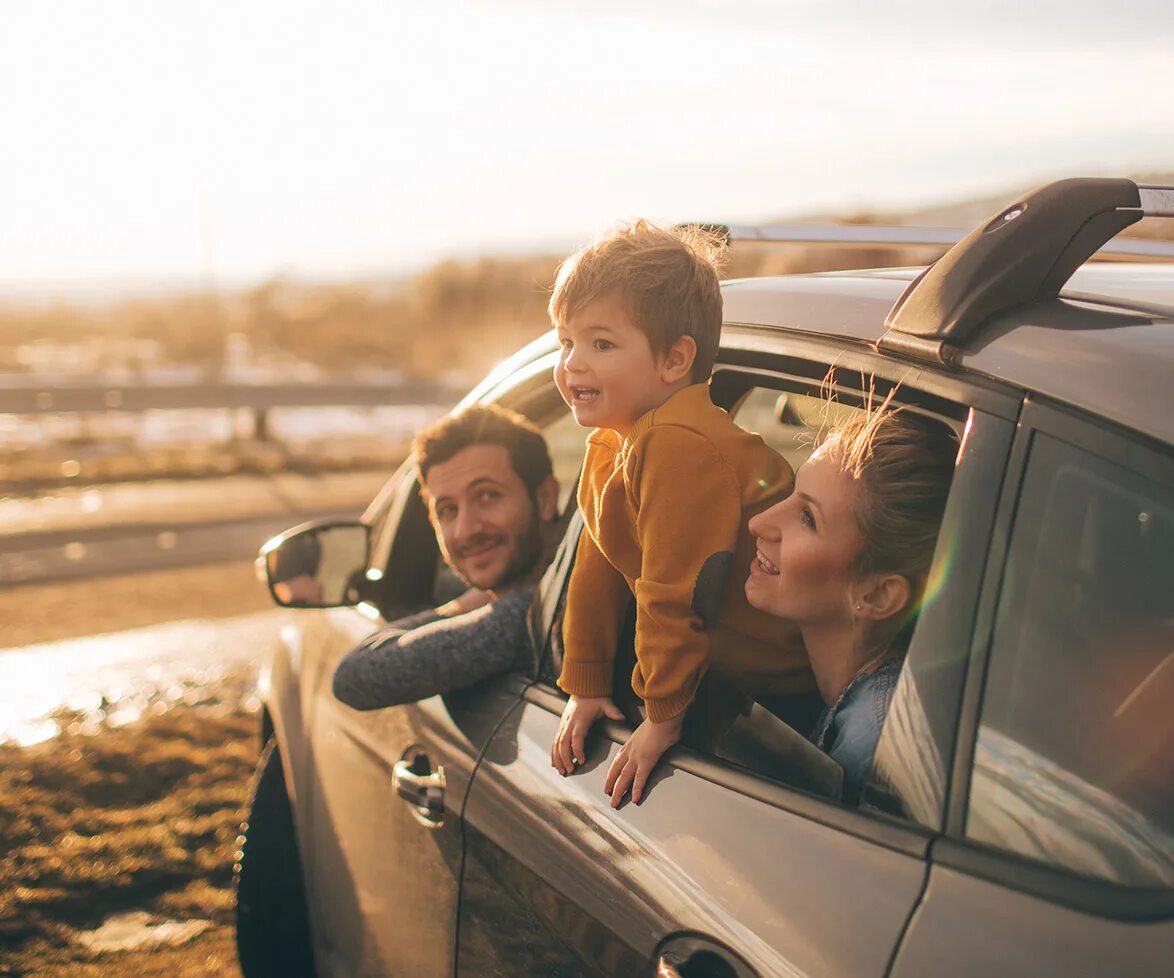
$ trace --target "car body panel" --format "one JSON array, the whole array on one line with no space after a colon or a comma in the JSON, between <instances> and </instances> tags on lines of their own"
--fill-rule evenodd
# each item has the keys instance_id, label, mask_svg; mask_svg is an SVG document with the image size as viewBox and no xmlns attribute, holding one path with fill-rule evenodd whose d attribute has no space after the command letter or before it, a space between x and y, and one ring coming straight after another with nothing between
<instances>
[{"instance_id":1,"label":"car body panel","mask_svg":"<svg viewBox=\"0 0 1174 978\"><path fill-rule=\"evenodd\" d=\"M1171 974L1174 963L1174 920L1142 923L1110 919L1066 908L945 866L934 865L925 896L893 965L892 978L990 978L1102 978L1106 976L1148 978Z\"/></svg>"},{"instance_id":2,"label":"car body panel","mask_svg":"<svg viewBox=\"0 0 1174 978\"><path fill-rule=\"evenodd\" d=\"M298 792L305 783L308 770L308 730L302 714L302 703L310 701L301 688L301 623L291 622L279 628L272 657L259 678L259 687L265 706L265 712L283 758L283 768L287 791L300 837L306 837L301 827L302 812L298 803ZM303 861L309 853L303 852Z\"/></svg>"},{"instance_id":3,"label":"car body panel","mask_svg":"<svg viewBox=\"0 0 1174 978\"><path fill-rule=\"evenodd\" d=\"M466 808L469 842L461 917L458 975L653 974L656 947L676 933L702 934L728 947L763 976L789 975L881 978L921 890L927 866L922 859L827 826L711 782L671 765L656 774L645 802L613 810L603 790L604 777L620 745L598 738L592 743L585 766L565 779L550 766L550 746L558 726L558 714L535 702L526 702L502 727L485 754Z\"/></svg>"},{"instance_id":4,"label":"car body panel","mask_svg":"<svg viewBox=\"0 0 1174 978\"><path fill-rule=\"evenodd\" d=\"M965 349L958 369L1036 393L1166 442L1174 440L1174 385L1167 381L1174 358L1174 297L1164 289L1144 270L1150 266L1127 265L1077 272L1066 291L1094 297L1101 290L1113 305L1059 298L1021 307L996 317L983 326L976 341ZM900 274L881 275L864 272L737 280L723 287L724 316L729 323L765 325L864 344L873 344L885 331L885 317L908 281ZM1147 284L1146 298L1172 302L1169 315L1160 315L1139 299L1135 312L1124 297L1133 278ZM894 356L893 363L910 363Z\"/></svg>"},{"instance_id":5,"label":"car body panel","mask_svg":"<svg viewBox=\"0 0 1174 978\"><path fill-rule=\"evenodd\" d=\"M312 723L313 788L309 804L312 859L308 871L321 975L451 974L462 849L460 813L476 761L500 719L518 699L520 687L515 677L500 677L447 697L435 697L400 708L361 712L345 706L332 697L329 687L337 659L371 632L371 621L353 611L324 612L304 641L318 652L319 677L314 694L317 706ZM418 817L414 804L399 795L392 783L396 763L416 751L426 754L432 770L442 769L445 780L443 817L436 822Z\"/></svg>"}]
</instances>

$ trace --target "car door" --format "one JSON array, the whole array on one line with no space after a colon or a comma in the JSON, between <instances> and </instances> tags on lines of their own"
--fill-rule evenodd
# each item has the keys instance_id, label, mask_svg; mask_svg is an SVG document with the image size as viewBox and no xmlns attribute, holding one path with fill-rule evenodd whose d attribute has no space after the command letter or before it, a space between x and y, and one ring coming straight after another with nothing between
<instances>
[{"instance_id":1,"label":"car door","mask_svg":"<svg viewBox=\"0 0 1174 978\"><path fill-rule=\"evenodd\" d=\"M934 844L928 887L892 969L895 978L919 976L1145 976L1174 973L1174 560L1174 452L1036 402L1025 407L1016 463L1001 506L999 551L1007 555L990 566L976 636L946 835Z\"/></svg>"},{"instance_id":2,"label":"car door","mask_svg":"<svg viewBox=\"0 0 1174 978\"><path fill-rule=\"evenodd\" d=\"M436 604L445 597L436 590L451 582L440 565L438 549L410 467L405 466L385 492L386 517L375 533L369 579L374 597L369 605L316 614L302 629L306 658L314 663L309 767L312 853L308 872L320 967L328 975L451 975L462 850L461 811L473 768L492 732L516 702L529 677L499 676L454 694L382 710L358 713L334 699L329 686L338 660L384 620ZM558 422L565 410L549 378L551 364L541 359L504 378L491 393L491 398L535 416L559 446L566 440ZM568 458L577 467L582 443L560 453L556 466L565 479Z\"/></svg>"},{"instance_id":3,"label":"car door","mask_svg":"<svg viewBox=\"0 0 1174 978\"><path fill-rule=\"evenodd\" d=\"M342 608L316 614L304 627L302 639L307 660L314 663L311 696L309 767L311 854L307 875L320 971L327 975L445 974L450 973L462 845L459 814L472 768L488 736L517 696L505 683L491 684L471 696L435 697L411 705L363 713L348 708L332 697L331 681L337 661L380 623L369 611ZM400 473L399 502L388 516L397 522L386 564L373 566L390 579L412 567L428 584L435 578L436 553L423 551L431 535L409 471ZM404 606L411 595L384 590L390 606Z\"/></svg>"},{"instance_id":4,"label":"car door","mask_svg":"<svg viewBox=\"0 0 1174 978\"><path fill-rule=\"evenodd\" d=\"M602 789L606 771L631 727L609 721L589 744L588 762L571 777L561 778L550 765L550 749L566 698L552 685L557 669L557 631L547 636L547 666L495 734L478 769L465 809L466 853L459 935L458 975L651 976L673 964L682 974L727 975L884 976L928 875L926 857L934 826L882 811L853 809L740 763L678 747L665 756L643 804L613 810ZM984 550L994 512L990 486L999 484L1013 425L1002 418L972 412L936 560L939 568L961 544ZM714 399L736 408L735 418L797 414L787 396L818 400L818 382L830 361L771 371L771 357L741 358L757 371L720 370L713 383ZM916 783L941 779L942 754L907 755L906 771ZM566 571L556 564L543 591L545 621L552 622ZM786 452L804 440L792 430L778 440ZM950 406L960 420L968 414L957 401ZM868 364L896 375L890 365ZM746 390L763 383L779 389Z\"/></svg>"}]
</instances>

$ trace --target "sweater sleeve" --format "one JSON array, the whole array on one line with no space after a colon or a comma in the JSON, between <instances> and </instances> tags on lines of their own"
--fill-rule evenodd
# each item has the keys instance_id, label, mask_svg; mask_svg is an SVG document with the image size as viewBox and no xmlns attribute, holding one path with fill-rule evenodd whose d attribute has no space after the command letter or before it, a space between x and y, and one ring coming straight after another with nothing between
<instances>
[{"instance_id":1,"label":"sweater sleeve","mask_svg":"<svg viewBox=\"0 0 1174 978\"><path fill-rule=\"evenodd\" d=\"M637 513L637 532L641 554L641 572L636 584L636 673L633 687L644 700L648 718L662 723L683 711L693 699L698 683L709 665L710 629L716 624L721 611L743 515L740 490L733 470L705 437L686 428L666 425L652 428L636 443L628 483L630 496Z\"/></svg>"},{"instance_id":2,"label":"sweater sleeve","mask_svg":"<svg viewBox=\"0 0 1174 978\"><path fill-rule=\"evenodd\" d=\"M609 696L612 692L613 674L619 627L631 596L626 580L606 559L588 531L584 529L581 533L570 578L563 621L563 662L558 684L569 695L589 697Z\"/></svg>"},{"instance_id":3,"label":"sweater sleeve","mask_svg":"<svg viewBox=\"0 0 1174 978\"><path fill-rule=\"evenodd\" d=\"M389 626L374 633L340 660L333 678L333 694L344 704L360 710L371 710L402 704L463 688L498 673L524 668L530 663L532 652L526 629L526 616L535 591L532 586L519 588L472 612L436 621L408 631Z\"/></svg>"}]
</instances>

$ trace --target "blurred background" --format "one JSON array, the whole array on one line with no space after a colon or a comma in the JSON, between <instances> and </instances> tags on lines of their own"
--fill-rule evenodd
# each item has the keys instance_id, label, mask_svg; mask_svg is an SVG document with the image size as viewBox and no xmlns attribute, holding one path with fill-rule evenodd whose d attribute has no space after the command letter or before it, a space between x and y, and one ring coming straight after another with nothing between
<instances>
[{"instance_id":1,"label":"blurred background","mask_svg":"<svg viewBox=\"0 0 1174 978\"><path fill-rule=\"evenodd\" d=\"M534 0L328 3L252 0L231 5L109 0L105 3L5 4L0 38L0 500L0 798L0 867L11 884L0 897L0 974L100 974L153 968L163 946L200 974L232 974L230 852L254 750L255 666L281 617L252 575L250 556L268 535L311 516L358 513L404 454L413 431L445 410L496 362L547 328L545 302L559 258L619 220L873 223L969 228L1025 189L1062 176L1126 176L1174 185L1174 6L1161 0L972 3L698 0L545 4ZM924 263L936 252L735 245L728 275Z\"/></svg>"}]
</instances>

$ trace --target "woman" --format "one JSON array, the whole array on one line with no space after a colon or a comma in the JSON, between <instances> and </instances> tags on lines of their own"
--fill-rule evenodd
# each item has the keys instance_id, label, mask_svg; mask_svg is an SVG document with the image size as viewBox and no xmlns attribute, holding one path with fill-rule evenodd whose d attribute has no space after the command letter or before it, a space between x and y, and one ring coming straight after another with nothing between
<instances>
[{"instance_id":1,"label":"woman","mask_svg":"<svg viewBox=\"0 0 1174 978\"><path fill-rule=\"evenodd\" d=\"M826 706L811 739L844 768L844 800L855 801L868 771L900 669L908 635L922 598L958 450L956 437L943 425L904 411L892 411L886 403L832 430L797 472L794 493L749 522L758 549L745 587L749 604L798 624L808 651L819 694Z\"/></svg>"}]
</instances>

